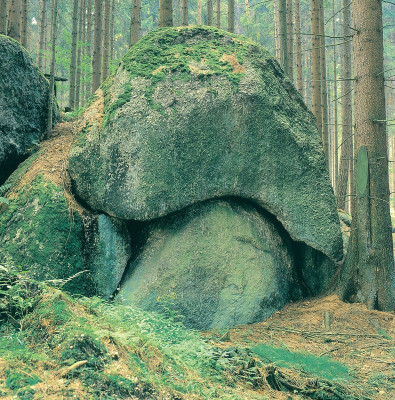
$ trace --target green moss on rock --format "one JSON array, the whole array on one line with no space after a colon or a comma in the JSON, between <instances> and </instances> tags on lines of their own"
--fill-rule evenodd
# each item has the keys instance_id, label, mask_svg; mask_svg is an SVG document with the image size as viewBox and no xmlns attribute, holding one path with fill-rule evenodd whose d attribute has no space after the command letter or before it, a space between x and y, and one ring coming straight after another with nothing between
<instances>
[{"instance_id":1,"label":"green moss on rock","mask_svg":"<svg viewBox=\"0 0 395 400\"><path fill-rule=\"evenodd\" d=\"M75 191L91 208L122 219L149 220L164 216L196 203L223 196L232 196L250 199L277 217L295 241L301 241L336 260L342 260L342 241L335 201L324 156L322 143L313 115L308 110L299 94L277 63L262 47L245 38L210 27L161 28L147 35L128 51L115 74L102 85L104 104L98 100L84 116L103 115L103 122L90 124L82 140L75 140L70 153L69 169Z\"/></svg>"},{"instance_id":2,"label":"green moss on rock","mask_svg":"<svg viewBox=\"0 0 395 400\"><path fill-rule=\"evenodd\" d=\"M1 258L10 260L14 263L29 268L29 273L38 280L61 279L66 279L84 270L84 266L82 254L83 234L83 223L81 217L78 213L71 214L66 200L63 193L63 188L45 179L43 175L39 175L29 185L23 186L15 198L11 199L9 206L3 206L0 212L0 240ZM85 292L89 286L90 280L88 274L84 274L66 284L67 289L78 292Z\"/></svg>"}]
</instances>

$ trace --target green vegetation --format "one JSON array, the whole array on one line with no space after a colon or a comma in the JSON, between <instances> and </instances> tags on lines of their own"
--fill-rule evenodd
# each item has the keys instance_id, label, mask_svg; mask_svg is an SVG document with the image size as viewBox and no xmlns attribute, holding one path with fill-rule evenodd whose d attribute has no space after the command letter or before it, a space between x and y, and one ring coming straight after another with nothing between
<instances>
[{"instance_id":1,"label":"green vegetation","mask_svg":"<svg viewBox=\"0 0 395 400\"><path fill-rule=\"evenodd\" d=\"M10 259L17 265L25 265L28 269L30 275L38 279L66 279L83 271L84 267L82 256L82 244L83 226L81 217L77 212L71 216L67 200L64 196L63 187L57 185L46 179L43 175L39 175L29 184L23 184L17 191L17 197L9 199L9 205L0 205L0 242L1 248L0 263ZM65 289L80 293L89 293L89 278L85 273L77 279L73 279L66 283ZM16 184L37 156L35 155L29 159L12 175L7 184Z\"/></svg>"},{"instance_id":2,"label":"green vegetation","mask_svg":"<svg viewBox=\"0 0 395 400\"><path fill-rule=\"evenodd\" d=\"M347 381L351 379L349 370L345 365L334 361L327 357L319 357L308 353L292 352L286 348L278 348L265 344L261 344L252 348L253 352L266 362L273 363L281 367L288 368L293 368L300 369L318 377L330 380L343 380Z\"/></svg>"},{"instance_id":3,"label":"green vegetation","mask_svg":"<svg viewBox=\"0 0 395 400\"><path fill-rule=\"evenodd\" d=\"M243 63L258 49L256 44L247 38L236 35L211 27L200 27L186 28L166 28L158 29L148 34L129 50L122 60L120 67L128 71L130 80L139 77L152 80L145 90L145 96L151 107L160 112L163 112L162 106L154 102L153 95L157 84L167 79L189 81L194 76L209 85L210 79L213 75L224 76L232 83L234 92L238 90L239 83L244 74ZM104 109L105 117L103 122L104 126L112 120L113 113L123 105L129 101L133 86L129 82L125 85L123 93L113 100L110 93L113 80L112 75L101 85L104 95ZM205 35L210 31L210 40L195 40L203 31ZM263 48L259 47L259 52L265 55L269 55ZM193 41L193 47L188 43Z\"/></svg>"},{"instance_id":4,"label":"green vegetation","mask_svg":"<svg viewBox=\"0 0 395 400\"><path fill-rule=\"evenodd\" d=\"M272 373L274 369L265 361L261 362L255 358L249 349L239 347L221 348L203 338L196 332L187 329L173 319L153 313L144 312L136 308L115 305L97 298L71 297L60 290L35 281L21 274L21 270L7 264L0 267L0 361L8 366L0 372L0 395L15 395L22 399L45 399L47 387L57 397L97 400L128 399L132 396L142 399L159 398L159 393L169 399L250 399L269 399L262 391L267 383L263 377ZM309 390L309 396L300 398L332 399L325 390L325 385L316 384L316 390ZM356 397L344 395L343 399Z\"/></svg>"}]
</instances>

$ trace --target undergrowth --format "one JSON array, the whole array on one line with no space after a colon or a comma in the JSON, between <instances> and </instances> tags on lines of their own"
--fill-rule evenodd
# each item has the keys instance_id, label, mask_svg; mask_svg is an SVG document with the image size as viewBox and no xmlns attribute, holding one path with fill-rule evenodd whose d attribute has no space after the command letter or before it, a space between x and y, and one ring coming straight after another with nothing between
<instances>
[{"instance_id":1,"label":"undergrowth","mask_svg":"<svg viewBox=\"0 0 395 400\"><path fill-rule=\"evenodd\" d=\"M311 380L299 375L298 386L287 387L287 375L272 363L268 364L256 357L250 349L237 347L227 348L200 336L198 332L186 329L181 323L165 316L105 301L95 297L73 297L58 288L31 280L18 268L4 264L0 270L0 396L16 396L21 399L46 399L51 392L57 398L100 399L233 399L269 399L274 391L289 391L294 398L335 399L356 399L350 395L342 396L345 392L329 383L317 384L313 387L308 384ZM303 397L307 392L315 395Z\"/></svg>"}]
</instances>

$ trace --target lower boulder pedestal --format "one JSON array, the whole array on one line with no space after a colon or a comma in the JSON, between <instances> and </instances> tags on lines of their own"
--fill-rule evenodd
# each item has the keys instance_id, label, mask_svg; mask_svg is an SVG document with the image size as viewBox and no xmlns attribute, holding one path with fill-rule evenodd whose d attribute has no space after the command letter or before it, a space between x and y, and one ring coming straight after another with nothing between
<instances>
[{"instance_id":1,"label":"lower boulder pedestal","mask_svg":"<svg viewBox=\"0 0 395 400\"><path fill-rule=\"evenodd\" d=\"M160 219L150 225L147 232L147 241L139 256L130 266L120 291L119 299L125 304L139 306L147 310L161 311L165 307L178 315L182 315L184 324L188 327L202 329L220 328L261 321L279 309L285 304L300 294L294 276L294 269L291 243L285 231L269 218L263 215L253 206L232 201L214 200L202 204L198 204L178 213Z\"/></svg>"}]
</instances>

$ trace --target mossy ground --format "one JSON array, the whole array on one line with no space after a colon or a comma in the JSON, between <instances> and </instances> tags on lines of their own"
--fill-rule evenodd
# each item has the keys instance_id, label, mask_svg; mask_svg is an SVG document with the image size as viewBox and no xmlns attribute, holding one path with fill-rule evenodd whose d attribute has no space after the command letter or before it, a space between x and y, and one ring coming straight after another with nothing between
<instances>
[{"instance_id":1,"label":"mossy ground","mask_svg":"<svg viewBox=\"0 0 395 400\"><path fill-rule=\"evenodd\" d=\"M378 370L365 383L352 376L345 384L338 383L329 376L324 379L320 375L301 371L300 364L291 361L289 356L287 368L282 368L273 360L269 361L256 356L251 349L264 343L265 351L278 352L278 346L273 345L277 332L270 330L258 340L247 344L245 338L252 329L262 335L259 325L238 327L231 331L213 332L207 333L205 338L193 331L185 329L179 322L153 313L147 313L135 308L125 307L102 301L98 298L72 297L43 283L36 283L21 275L10 266L3 266L0 270L0 331L0 396L6 399L44 399L77 398L81 400L116 399L230 399L288 399L391 399L392 384L385 372ZM30 299L32 303L15 303L15 297ZM347 367L337 362L337 372L346 371ZM242 335L244 339L236 342L236 335ZM375 397L378 392L386 393ZM344 337L332 338L337 341Z\"/></svg>"}]
</instances>

